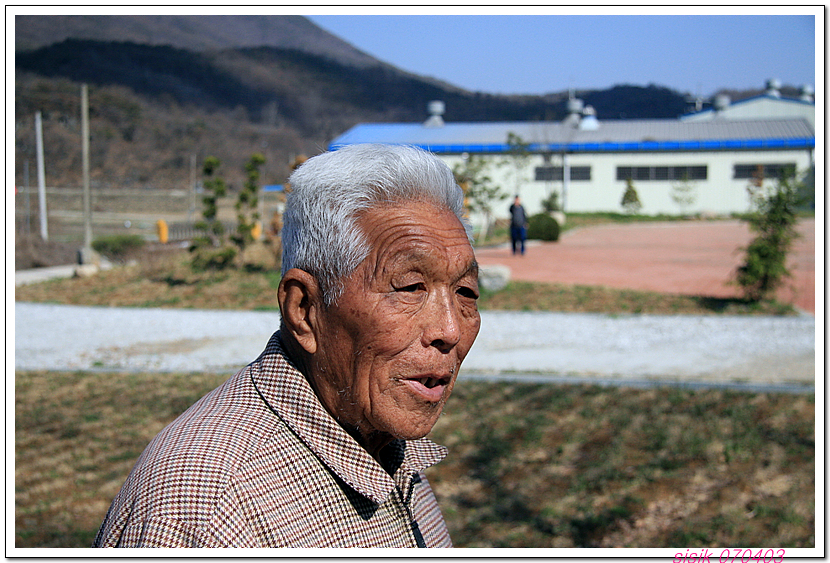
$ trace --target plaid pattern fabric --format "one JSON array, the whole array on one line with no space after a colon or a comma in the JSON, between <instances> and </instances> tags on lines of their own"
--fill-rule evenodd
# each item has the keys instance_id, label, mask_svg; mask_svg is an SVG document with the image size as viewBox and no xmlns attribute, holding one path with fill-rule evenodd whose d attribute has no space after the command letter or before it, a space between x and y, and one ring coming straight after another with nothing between
<instances>
[{"instance_id":1,"label":"plaid pattern fabric","mask_svg":"<svg viewBox=\"0 0 830 563\"><path fill-rule=\"evenodd\" d=\"M95 547L417 547L452 547L441 512L423 470L441 460L448 451L428 440L396 441L383 450L395 472L391 476L326 412L303 375L288 362L281 349L279 333L275 333L260 357L196 403L157 435L143 452L111 506L95 540Z\"/></svg>"}]
</instances>

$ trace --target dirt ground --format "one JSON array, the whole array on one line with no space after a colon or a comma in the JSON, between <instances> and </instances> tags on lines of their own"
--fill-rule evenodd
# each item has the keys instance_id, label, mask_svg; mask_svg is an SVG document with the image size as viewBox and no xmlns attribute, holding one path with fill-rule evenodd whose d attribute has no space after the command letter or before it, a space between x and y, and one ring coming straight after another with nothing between
<instances>
[{"instance_id":1,"label":"dirt ground","mask_svg":"<svg viewBox=\"0 0 830 563\"><path fill-rule=\"evenodd\" d=\"M751 241L752 235L745 223L738 221L690 221L682 222L619 224L577 229L565 232L558 242L529 244L524 255L513 256L507 247L477 249L477 259L481 265L501 264L510 267L513 280L586 285L600 285L614 288L648 290L670 293L719 297L740 296L739 287L729 284L743 258L743 248ZM788 263L792 276L777 295L779 300L793 303L800 309L815 315L815 248L816 220L803 220L798 227L801 237L796 241Z\"/></svg>"}]
</instances>

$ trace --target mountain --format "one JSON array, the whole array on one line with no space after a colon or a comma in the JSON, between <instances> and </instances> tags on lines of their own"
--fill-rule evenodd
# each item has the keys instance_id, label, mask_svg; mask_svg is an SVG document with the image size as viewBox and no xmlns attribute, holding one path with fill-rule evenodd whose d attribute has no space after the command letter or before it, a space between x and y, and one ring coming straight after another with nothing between
<instances>
[{"instance_id":1,"label":"mountain","mask_svg":"<svg viewBox=\"0 0 830 563\"><path fill-rule=\"evenodd\" d=\"M84 39L107 42L128 42L153 46L169 46L184 50L198 52L250 47L275 47L296 50L325 57L347 65L362 67L379 65L379 61L315 25L305 17L288 15L221 15L182 15L162 16L158 15L90 16L55 15L44 16L18 15L15 19L15 51L31 50L59 43L67 39Z\"/></svg>"},{"instance_id":2,"label":"mountain","mask_svg":"<svg viewBox=\"0 0 830 563\"><path fill-rule=\"evenodd\" d=\"M15 106L17 182L23 181L24 162L35 163L33 114L42 112L48 185L78 185L80 181L80 84L89 83L91 124L91 156L93 185L136 187L184 187L190 180L192 163L212 154L227 164L226 178L233 184L242 184L242 165L254 151L266 155L263 183L283 183L295 155L320 153L333 138L359 122L421 122L427 118L426 106L430 100L443 100L446 105L445 121L561 120L566 114L567 92L538 96L503 96L469 91L403 71L369 56L299 16L16 16ZM608 90L577 92L578 96L595 107L599 119L674 118L687 108L685 96L664 87L621 85Z\"/></svg>"}]
</instances>

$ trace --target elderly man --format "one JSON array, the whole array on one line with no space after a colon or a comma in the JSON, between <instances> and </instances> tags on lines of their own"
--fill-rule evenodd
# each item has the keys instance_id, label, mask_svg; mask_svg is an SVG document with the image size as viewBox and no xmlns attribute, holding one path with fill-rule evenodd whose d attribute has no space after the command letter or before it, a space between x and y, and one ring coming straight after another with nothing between
<instances>
[{"instance_id":1,"label":"elderly man","mask_svg":"<svg viewBox=\"0 0 830 563\"><path fill-rule=\"evenodd\" d=\"M149 443L112 504L95 541L96 546L137 547L451 547L450 537L423 470L445 457L446 449L426 440L452 390L460 366L479 330L477 267L463 214L462 195L449 169L435 157L414 148L360 145L313 157L293 174L284 218L282 279L277 292L282 322L261 356L186 411Z\"/></svg>"}]
</instances>

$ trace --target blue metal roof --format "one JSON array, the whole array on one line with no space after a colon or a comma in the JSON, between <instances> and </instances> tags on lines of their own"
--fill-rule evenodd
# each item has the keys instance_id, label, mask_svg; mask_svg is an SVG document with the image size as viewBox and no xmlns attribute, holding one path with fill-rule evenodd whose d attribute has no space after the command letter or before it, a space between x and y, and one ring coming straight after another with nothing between
<instances>
[{"instance_id":1,"label":"blue metal roof","mask_svg":"<svg viewBox=\"0 0 830 563\"><path fill-rule=\"evenodd\" d=\"M815 147L815 134L808 122L802 119L772 119L768 120L734 120L689 122L677 120L635 120L603 121L597 130L582 130L561 122L450 123L439 127L426 127L422 124L402 123L359 124L332 141L329 147L330 151L352 144L372 143L413 145L436 153L502 153L510 151L506 142L509 132L517 135L529 145L532 152L572 152L576 153L743 150L776 149L811 149Z\"/></svg>"}]
</instances>

